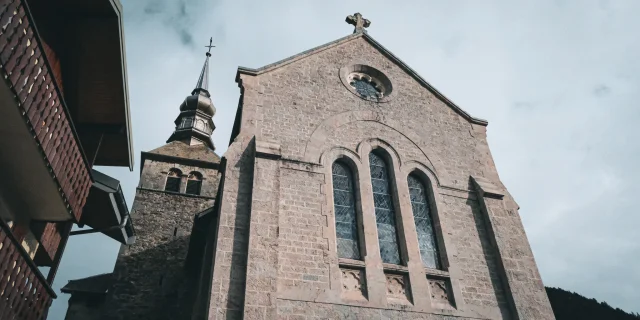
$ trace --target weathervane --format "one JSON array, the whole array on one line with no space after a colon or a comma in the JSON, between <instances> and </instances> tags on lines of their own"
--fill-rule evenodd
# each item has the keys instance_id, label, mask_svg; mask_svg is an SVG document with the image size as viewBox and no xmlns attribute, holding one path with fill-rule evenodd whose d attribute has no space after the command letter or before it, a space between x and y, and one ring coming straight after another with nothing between
<instances>
[{"instance_id":1,"label":"weathervane","mask_svg":"<svg viewBox=\"0 0 640 320\"><path fill-rule=\"evenodd\" d=\"M214 47L216 46L212 45L212 36L210 39L210 44L207 46L204 47L208 48L208 52L205 54L209 57L211 56L210 52L213 47Z\"/></svg>"}]
</instances>

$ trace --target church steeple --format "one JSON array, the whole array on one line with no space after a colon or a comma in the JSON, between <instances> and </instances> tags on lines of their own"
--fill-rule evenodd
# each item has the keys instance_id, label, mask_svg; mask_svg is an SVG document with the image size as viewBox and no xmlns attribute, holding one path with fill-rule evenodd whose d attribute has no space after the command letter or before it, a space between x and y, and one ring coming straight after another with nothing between
<instances>
[{"instance_id":1,"label":"church steeple","mask_svg":"<svg viewBox=\"0 0 640 320\"><path fill-rule=\"evenodd\" d=\"M214 47L212 44L212 39L210 39L210 45L204 46L210 49L206 54L206 58L195 88L180 106L180 113L175 121L176 126L174 132L167 141L167 143L174 141L181 141L189 145L207 145L210 149L215 149L210 137L215 127L212 118L215 114L215 108L210 98L210 94L208 90L209 70L209 59L211 56L210 50Z\"/></svg>"}]
</instances>

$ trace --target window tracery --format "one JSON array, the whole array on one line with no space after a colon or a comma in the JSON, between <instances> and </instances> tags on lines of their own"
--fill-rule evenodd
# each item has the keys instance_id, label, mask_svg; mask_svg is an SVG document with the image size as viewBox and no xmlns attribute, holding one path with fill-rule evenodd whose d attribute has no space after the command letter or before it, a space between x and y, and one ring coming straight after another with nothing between
<instances>
[{"instance_id":1,"label":"window tracery","mask_svg":"<svg viewBox=\"0 0 640 320\"><path fill-rule=\"evenodd\" d=\"M422 180L414 174L408 175L408 184L410 196L413 215L415 223L421 257L423 263L425 267L436 269L440 269L440 264L436 240L429 202L427 196L427 190Z\"/></svg>"},{"instance_id":2,"label":"window tracery","mask_svg":"<svg viewBox=\"0 0 640 320\"><path fill-rule=\"evenodd\" d=\"M361 259L359 243L357 216L355 204L355 196L352 171L347 165L339 161L335 161L332 167L332 174L335 218L338 257L359 260Z\"/></svg>"},{"instance_id":3,"label":"window tracery","mask_svg":"<svg viewBox=\"0 0 640 320\"><path fill-rule=\"evenodd\" d=\"M378 238L381 258L384 263L397 264L401 264L400 252L399 251L396 221L393 198L391 194L391 187L389 181L389 175L387 162L379 155L374 151L369 154L370 171L375 211L376 222L378 233Z\"/></svg>"}]
</instances>

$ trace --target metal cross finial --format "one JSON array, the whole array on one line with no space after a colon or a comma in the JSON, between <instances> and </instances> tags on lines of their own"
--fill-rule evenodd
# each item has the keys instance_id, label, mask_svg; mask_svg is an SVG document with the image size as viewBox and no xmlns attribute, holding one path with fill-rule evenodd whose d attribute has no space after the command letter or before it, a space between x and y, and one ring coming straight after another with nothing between
<instances>
[{"instance_id":1,"label":"metal cross finial","mask_svg":"<svg viewBox=\"0 0 640 320\"><path fill-rule=\"evenodd\" d=\"M210 44L207 46L204 47L208 48L208 52L205 54L210 57L212 55L210 54L211 48L216 47L212 45L212 36L210 39Z\"/></svg>"},{"instance_id":2,"label":"metal cross finial","mask_svg":"<svg viewBox=\"0 0 640 320\"><path fill-rule=\"evenodd\" d=\"M350 24L354 25L355 26L354 33L362 32L366 32L365 28L369 27L371 23L368 19L364 19L362 15L359 13L355 13L355 14L347 16L345 21Z\"/></svg>"}]
</instances>

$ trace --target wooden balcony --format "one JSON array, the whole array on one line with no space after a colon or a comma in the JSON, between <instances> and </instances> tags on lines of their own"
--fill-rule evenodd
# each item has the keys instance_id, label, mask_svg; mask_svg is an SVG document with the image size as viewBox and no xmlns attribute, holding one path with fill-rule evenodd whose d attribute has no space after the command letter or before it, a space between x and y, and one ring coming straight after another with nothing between
<instances>
[{"instance_id":1,"label":"wooden balcony","mask_svg":"<svg viewBox=\"0 0 640 320\"><path fill-rule=\"evenodd\" d=\"M12 234L10 228L0 219L0 320L10 319L35 320L46 319L49 307L56 295L45 278L39 271L25 250Z\"/></svg>"},{"instance_id":2,"label":"wooden balcony","mask_svg":"<svg viewBox=\"0 0 640 320\"><path fill-rule=\"evenodd\" d=\"M45 52L46 47L41 40L26 2L22 0L0 0L0 71L5 83L0 83L0 151L0 166L5 174L0 191L8 211L25 215L31 220L48 221L78 221L92 184L89 164L84 154L60 87Z\"/></svg>"}]
</instances>

